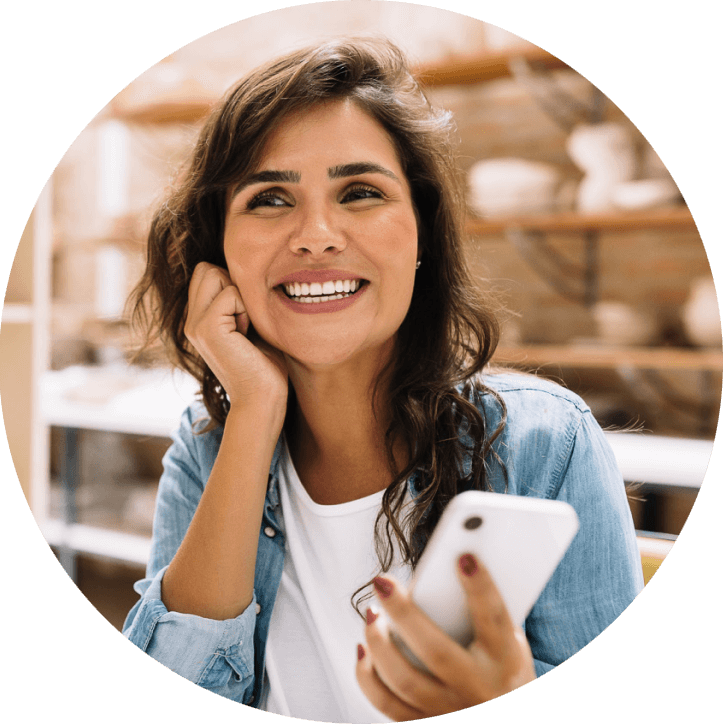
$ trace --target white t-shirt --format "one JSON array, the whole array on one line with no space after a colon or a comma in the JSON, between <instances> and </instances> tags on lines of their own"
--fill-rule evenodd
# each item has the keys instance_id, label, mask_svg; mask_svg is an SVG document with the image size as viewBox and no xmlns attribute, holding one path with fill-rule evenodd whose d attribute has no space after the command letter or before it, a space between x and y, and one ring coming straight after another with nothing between
<instances>
[{"instance_id":1,"label":"white t-shirt","mask_svg":"<svg viewBox=\"0 0 723 724\"><path fill-rule=\"evenodd\" d=\"M364 622L352 606L351 595L377 572L377 560L373 545L374 524L384 491L351 502L335 505L319 505L312 500L298 478L285 443L280 467L279 488L286 538L286 552L282 576L271 620L266 652L266 664L270 688L264 709L278 714L326 722L349 722L353 724L388 721L366 698L357 683L355 674L357 643L364 643ZM397 566L390 572L404 582L410 575L405 567Z\"/></svg>"}]
</instances>

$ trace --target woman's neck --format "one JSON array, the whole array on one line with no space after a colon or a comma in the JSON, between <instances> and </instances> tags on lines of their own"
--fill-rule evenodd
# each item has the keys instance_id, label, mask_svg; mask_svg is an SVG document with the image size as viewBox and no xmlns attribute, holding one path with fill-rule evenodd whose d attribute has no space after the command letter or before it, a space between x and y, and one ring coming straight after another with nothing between
<instances>
[{"instance_id":1,"label":"woman's neck","mask_svg":"<svg viewBox=\"0 0 723 724\"><path fill-rule=\"evenodd\" d=\"M392 479L385 443L385 433L389 424L388 384L384 377L380 378L378 394L374 396L375 384L383 367L378 360L363 360L344 367L324 370L310 370L291 364L289 374L297 402L289 417L286 430L290 453L302 483L313 500L322 504L334 504L357 499L386 488ZM402 456L395 450L395 457Z\"/></svg>"}]
</instances>

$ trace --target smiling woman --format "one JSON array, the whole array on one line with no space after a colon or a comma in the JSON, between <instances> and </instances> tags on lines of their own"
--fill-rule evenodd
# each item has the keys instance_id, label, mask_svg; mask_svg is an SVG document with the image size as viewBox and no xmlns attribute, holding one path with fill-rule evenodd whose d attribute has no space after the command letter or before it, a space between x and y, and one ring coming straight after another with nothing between
<instances>
[{"instance_id":1,"label":"smiling woman","mask_svg":"<svg viewBox=\"0 0 723 724\"><path fill-rule=\"evenodd\" d=\"M174 361L199 379L202 400L187 410L163 464L147 576L135 586L141 597L123 627L130 640L181 675L220 695L278 713L320 721L363 722L412 719L453 711L497 697L545 673L587 644L623 611L643 585L630 511L613 455L585 403L565 389L526 376L494 373L489 365L499 335L491 300L471 281L462 252L462 205L447 114L432 109L397 48L382 40L342 39L293 53L256 70L229 92L207 121L179 186L160 208L150 228L147 269L134 294L135 318L151 340L160 336ZM441 514L453 496L470 489L563 500L575 507L581 531L522 627L515 626L481 562L464 555L458 571L475 624L474 641L465 649L445 635L409 600L405 587ZM373 609L364 606L371 589L427 671L418 670L401 655Z\"/></svg>"}]
</instances>

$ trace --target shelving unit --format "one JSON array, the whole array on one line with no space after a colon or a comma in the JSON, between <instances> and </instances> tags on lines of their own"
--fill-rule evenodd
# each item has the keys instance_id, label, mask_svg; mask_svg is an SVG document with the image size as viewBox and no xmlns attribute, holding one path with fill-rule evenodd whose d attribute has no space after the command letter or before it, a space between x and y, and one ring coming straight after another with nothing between
<instances>
[{"instance_id":1,"label":"shelving unit","mask_svg":"<svg viewBox=\"0 0 723 724\"><path fill-rule=\"evenodd\" d=\"M604 232L610 240L623 238L625 234L645 230L655 230L675 232L696 230L695 222L688 208L682 204L676 206L630 211L590 214L567 211L545 215L484 218L469 218L464 226L467 236L483 240L487 237L503 236L526 240L533 248L536 241L543 242L546 235L576 235L584 238L584 257L579 269L583 290L576 295L579 302L591 307L597 300L597 276L598 236ZM719 374L723 373L723 350L713 349L584 346L578 345L547 345L533 344L498 348L495 359L499 362L529 368L552 366L564 368L609 369L628 367L661 371L680 370ZM483 83L488 81L511 76L510 65L520 59L545 70L568 68L566 64L542 49L524 46L497 53L483 53L476 57L451 62L443 67L420 68L417 75L430 88L452 85Z\"/></svg>"}]
</instances>

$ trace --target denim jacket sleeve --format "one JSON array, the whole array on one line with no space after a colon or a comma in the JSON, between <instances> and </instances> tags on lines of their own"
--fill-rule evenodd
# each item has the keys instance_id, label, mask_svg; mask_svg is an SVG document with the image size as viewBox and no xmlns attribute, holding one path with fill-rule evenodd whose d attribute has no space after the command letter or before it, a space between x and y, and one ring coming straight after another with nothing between
<instances>
[{"instance_id":1,"label":"denim jacket sleeve","mask_svg":"<svg viewBox=\"0 0 723 724\"><path fill-rule=\"evenodd\" d=\"M525 631L533 653L538 676L560 664L586 645L616 619L632 601L643 587L642 568L634 528L622 478L612 451L592 413L588 409L581 412L576 425L570 429L569 441L545 492L545 496L569 502L576 511L580 522L580 528L565 556L526 620Z\"/></svg>"},{"instance_id":2,"label":"denim jacket sleeve","mask_svg":"<svg viewBox=\"0 0 723 724\"><path fill-rule=\"evenodd\" d=\"M158 661L185 678L209 690L242 703L250 698L254 680L254 649L253 636L256 618L256 599L237 618L220 621L169 611L164 606L161 595L163 577L168 566L182 542L201 497L211 467L206 462L206 451L198 448L200 437L193 432L194 415L190 407L184 415L179 429L173 437L173 441L163 460L164 470L160 480L155 512L151 550L145 578L134 585L141 598L128 614L123 629L124 635L141 649Z\"/></svg>"}]
</instances>

